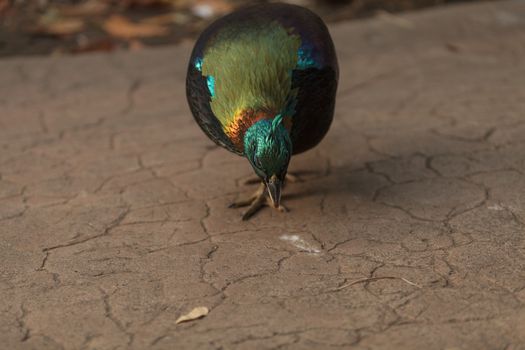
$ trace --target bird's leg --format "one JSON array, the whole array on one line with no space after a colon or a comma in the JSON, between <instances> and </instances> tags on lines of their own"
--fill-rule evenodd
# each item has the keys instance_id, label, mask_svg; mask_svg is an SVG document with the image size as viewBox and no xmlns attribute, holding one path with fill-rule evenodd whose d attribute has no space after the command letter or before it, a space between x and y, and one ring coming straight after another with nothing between
<instances>
[{"instance_id":1,"label":"bird's leg","mask_svg":"<svg viewBox=\"0 0 525 350\"><path fill-rule=\"evenodd\" d=\"M261 181L259 177L253 177L243 181L242 185L252 185L261 183Z\"/></svg>"},{"instance_id":2,"label":"bird's leg","mask_svg":"<svg viewBox=\"0 0 525 350\"><path fill-rule=\"evenodd\" d=\"M242 207L249 206L248 210L243 214L242 219L247 220L262 208L265 206L273 207L272 202L267 193L265 184L262 182L257 190L252 196L247 199L235 201L228 207L233 208L238 208ZM279 204L279 207L275 209L281 212L286 212L289 210L284 206Z\"/></svg>"},{"instance_id":3,"label":"bird's leg","mask_svg":"<svg viewBox=\"0 0 525 350\"><path fill-rule=\"evenodd\" d=\"M287 173L286 176L285 181L291 183L296 183L303 182L303 178L296 174L291 173ZM255 177L247 179L243 183L243 185L252 185L257 184L261 182L260 178L256 177Z\"/></svg>"},{"instance_id":4,"label":"bird's leg","mask_svg":"<svg viewBox=\"0 0 525 350\"><path fill-rule=\"evenodd\" d=\"M259 179L260 186L259 187L249 198L243 199L236 201L229 205L229 208L238 208L248 206L254 203L259 199L261 198L265 198L265 187L264 183L261 183Z\"/></svg>"}]
</instances>

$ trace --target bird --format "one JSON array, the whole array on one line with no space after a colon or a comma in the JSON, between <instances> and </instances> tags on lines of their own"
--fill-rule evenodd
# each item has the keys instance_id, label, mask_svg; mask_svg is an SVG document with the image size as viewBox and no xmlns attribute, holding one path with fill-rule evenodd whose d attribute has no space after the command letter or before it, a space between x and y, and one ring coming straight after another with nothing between
<instances>
[{"instance_id":1,"label":"bird","mask_svg":"<svg viewBox=\"0 0 525 350\"><path fill-rule=\"evenodd\" d=\"M273 207L281 212L289 211L281 202L281 194L291 157L315 147L326 135L333 120L339 71L335 48L327 27L320 17L308 9L295 5L280 3L264 3L238 9L210 24L199 36L193 48L188 65L186 83L186 96L193 117L204 133L219 146L247 159L261 183L257 191L250 198L232 203L230 207L236 208L248 206L248 210L243 214L242 219L247 220L264 206Z\"/></svg>"}]
</instances>

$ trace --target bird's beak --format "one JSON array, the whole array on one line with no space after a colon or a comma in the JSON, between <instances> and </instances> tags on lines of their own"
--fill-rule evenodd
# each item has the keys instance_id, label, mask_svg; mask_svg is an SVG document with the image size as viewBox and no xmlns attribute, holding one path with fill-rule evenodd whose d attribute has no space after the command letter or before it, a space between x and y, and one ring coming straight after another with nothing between
<instances>
[{"instance_id":1,"label":"bird's beak","mask_svg":"<svg viewBox=\"0 0 525 350\"><path fill-rule=\"evenodd\" d=\"M281 182L277 176L273 175L266 184L270 198L275 208L278 208L280 204L281 190Z\"/></svg>"}]
</instances>

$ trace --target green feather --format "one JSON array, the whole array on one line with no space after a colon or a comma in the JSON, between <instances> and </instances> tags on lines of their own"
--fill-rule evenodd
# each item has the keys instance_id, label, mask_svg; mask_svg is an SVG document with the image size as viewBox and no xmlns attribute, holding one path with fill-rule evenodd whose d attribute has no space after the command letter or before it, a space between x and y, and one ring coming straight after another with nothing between
<instances>
[{"instance_id":1,"label":"green feather","mask_svg":"<svg viewBox=\"0 0 525 350\"><path fill-rule=\"evenodd\" d=\"M267 120L262 120L249 127L244 138L244 152L258 176L264 179L267 179L275 174L282 180L284 180L290 158L292 154L292 143L288 132L282 123L282 116L276 116L273 121Z\"/></svg>"},{"instance_id":2,"label":"green feather","mask_svg":"<svg viewBox=\"0 0 525 350\"><path fill-rule=\"evenodd\" d=\"M271 130L272 128L272 134L275 134L276 131L278 126L282 123L283 119L283 115L281 114L278 115L273 118L272 123Z\"/></svg>"},{"instance_id":3,"label":"green feather","mask_svg":"<svg viewBox=\"0 0 525 350\"><path fill-rule=\"evenodd\" d=\"M247 109L272 111L277 114L284 110L290 98L293 98L296 92L291 90L291 72L296 67L298 59L297 54L301 41L298 35L291 34L276 21L270 24L236 28L229 28L220 33L205 50L202 65L202 74L206 76L212 76L214 80L214 95L211 100L211 109L222 125L226 127L232 123L236 114Z\"/></svg>"}]
</instances>

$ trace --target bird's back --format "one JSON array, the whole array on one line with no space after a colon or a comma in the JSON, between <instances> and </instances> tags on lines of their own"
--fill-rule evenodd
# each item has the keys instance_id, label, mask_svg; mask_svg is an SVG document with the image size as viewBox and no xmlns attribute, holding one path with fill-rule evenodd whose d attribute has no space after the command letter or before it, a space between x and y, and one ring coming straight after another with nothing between
<instances>
[{"instance_id":1,"label":"bird's back","mask_svg":"<svg viewBox=\"0 0 525 350\"><path fill-rule=\"evenodd\" d=\"M283 114L292 139L294 153L302 152L316 145L326 133L332 121L338 70L336 58L332 42L326 27L318 17L308 10L297 6L282 4L263 4L239 10L214 22L202 33L195 46L189 64L187 80L187 96L193 115L205 133L217 143L238 154L243 154L242 140L245 130L258 119Z\"/></svg>"}]
</instances>

